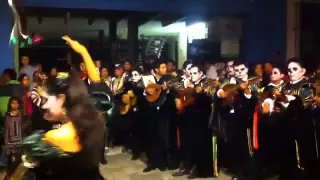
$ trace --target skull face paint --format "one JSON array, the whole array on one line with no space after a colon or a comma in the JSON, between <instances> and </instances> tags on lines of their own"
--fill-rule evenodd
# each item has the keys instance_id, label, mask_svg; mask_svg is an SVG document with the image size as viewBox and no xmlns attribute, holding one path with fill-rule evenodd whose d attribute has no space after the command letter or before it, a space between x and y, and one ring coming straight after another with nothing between
<instances>
[{"instance_id":1,"label":"skull face paint","mask_svg":"<svg viewBox=\"0 0 320 180\"><path fill-rule=\"evenodd\" d=\"M142 75L137 71L132 71L131 73L132 77L132 81L135 82L137 82L142 79Z\"/></svg>"},{"instance_id":2,"label":"skull face paint","mask_svg":"<svg viewBox=\"0 0 320 180\"><path fill-rule=\"evenodd\" d=\"M190 69L191 81L194 83L196 83L201 80L203 76L203 72L201 71L200 70L198 67L193 67Z\"/></svg>"},{"instance_id":3,"label":"skull face paint","mask_svg":"<svg viewBox=\"0 0 320 180\"><path fill-rule=\"evenodd\" d=\"M281 79L285 76L284 75L278 68L273 68L271 73L270 78L271 83L274 83L280 80L283 80Z\"/></svg>"},{"instance_id":4,"label":"skull face paint","mask_svg":"<svg viewBox=\"0 0 320 180\"><path fill-rule=\"evenodd\" d=\"M226 69L228 77L229 76L234 76L234 67L233 66L234 62L233 61L229 61L227 64Z\"/></svg>"},{"instance_id":5,"label":"skull face paint","mask_svg":"<svg viewBox=\"0 0 320 180\"><path fill-rule=\"evenodd\" d=\"M243 79L246 78L248 75L248 68L243 64L241 64L237 66L234 66L234 69L235 77L241 80L245 80Z\"/></svg>"},{"instance_id":6,"label":"skull face paint","mask_svg":"<svg viewBox=\"0 0 320 180\"><path fill-rule=\"evenodd\" d=\"M288 74L291 81L297 81L302 79L303 78L306 71L299 63L295 62L292 62L288 64Z\"/></svg>"}]
</instances>

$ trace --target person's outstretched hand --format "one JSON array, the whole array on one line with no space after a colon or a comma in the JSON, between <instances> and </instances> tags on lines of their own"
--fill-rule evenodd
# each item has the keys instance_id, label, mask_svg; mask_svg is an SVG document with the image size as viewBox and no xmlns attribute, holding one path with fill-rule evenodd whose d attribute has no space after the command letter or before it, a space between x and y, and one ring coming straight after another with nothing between
<instances>
[{"instance_id":1,"label":"person's outstretched hand","mask_svg":"<svg viewBox=\"0 0 320 180\"><path fill-rule=\"evenodd\" d=\"M62 39L64 39L69 46L76 52L80 54L86 52L87 52L87 50L85 46L81 44L77 41L73 40L68 36L63 36Z\"/></svg>"}]
</instances>

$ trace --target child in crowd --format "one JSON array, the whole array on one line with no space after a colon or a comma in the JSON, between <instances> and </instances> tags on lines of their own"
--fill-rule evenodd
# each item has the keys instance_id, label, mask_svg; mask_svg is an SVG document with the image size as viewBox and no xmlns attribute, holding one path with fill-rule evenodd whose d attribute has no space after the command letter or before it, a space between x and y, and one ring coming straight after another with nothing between
<instances>
[{"instance_id":1,"label":"child in crowd","mask_svg":"<svg viewBox=\"0 0 320 180\"><path fill-rule=\"evenodd\" d=\"M4 124L5 146L5 150L9 158L8 174L13 173L10 171L13 171L19 165L21 161L20 146L23 139L27 134L29 129L29 125L31 125L28 119L23 110L23 106L21 100L17 97L11 97L8 104L8 111L6 114Z\"/></svg>"}]
</instances>

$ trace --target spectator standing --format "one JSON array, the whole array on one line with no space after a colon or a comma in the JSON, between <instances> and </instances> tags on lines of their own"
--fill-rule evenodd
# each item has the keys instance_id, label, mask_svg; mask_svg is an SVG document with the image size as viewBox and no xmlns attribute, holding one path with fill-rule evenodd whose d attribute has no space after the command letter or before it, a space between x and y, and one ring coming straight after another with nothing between
<instances>
[{"instance_id":1,"label":"spectator standing","mask_svg":"<svg viewBox=\"0 0 320 180\"><path fill-rule=\"evenodd\" d=\"M25 74L20 74L18 78L18 80L23 87L25 87L26 91L26 94L23 100L25 106L24 108L26 115L30 117L32 114L32 110L33 104L31 100L31 95L30 82L30 78Z\"/></svg>"},{"instance_id":2,"label":"spectator standing","mask_svg":"<svg viewBox=\"0 0 320 180\"><path fill-rule=\"evenodd\" d=\"M25 56L22 56L21 59L21 66L22 64L20 71L19 75L20 74L25 74L29 77L31 82L33 82L33 74L36 70L37 69L28 64L30 63L29 57Z\"/></svg>"},{"instance_id":3,"label":"spectator standing","mask_svg":"<svg viewBox=\"0 0 320 180\"><path fill-rule=\"evenodd\" d=\"M19 98L22 99L25 97L26 93L27 92L25 87L21 85L19 81L16 80L17 76L17 74L14 69L5 69L3 73L4 78L7 83L4 85L0 87L0 116L3 117L4 115L8 110L8 103L10 98L14 96Z\"/></svg>"}]
</instances>

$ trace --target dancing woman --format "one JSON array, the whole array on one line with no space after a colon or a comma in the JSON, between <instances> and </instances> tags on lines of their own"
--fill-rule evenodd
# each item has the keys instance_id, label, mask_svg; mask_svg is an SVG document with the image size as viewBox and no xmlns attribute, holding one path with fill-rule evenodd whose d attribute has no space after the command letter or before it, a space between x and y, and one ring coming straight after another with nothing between
<instances>
[{"instance_id":1,"label":"dancing woman","mask_svg":"<svg viewBox=\"0 0 320 180\"><path fill-rule=\"evenodd\" d=\"M72 70L70 73L59 73L56 79L48 82L46 86L42 90L41 97L45 103L41 106L46 111L44 116L47 121L59 121L64 123L61 128L45 132L38 131L25 139L23 145L26 151L25 156L23 155L24 165L28 167L40 166L44 163L48 171L35 179L45 179L49 180L57 179L98 180L103 179L99 172L99 162L101 158L101 151L103 144L105 129L103 117L101 113L96 109L92 103L91 98L85 85L77 73ZM90 56L85 47L77 42L72 40L68 37L63 37L73 50L81 55L87 66L94 66ZM93 82L99 82L100 78L94 74L89 74L90 78Z\"/></svg>"}]
</instances>

